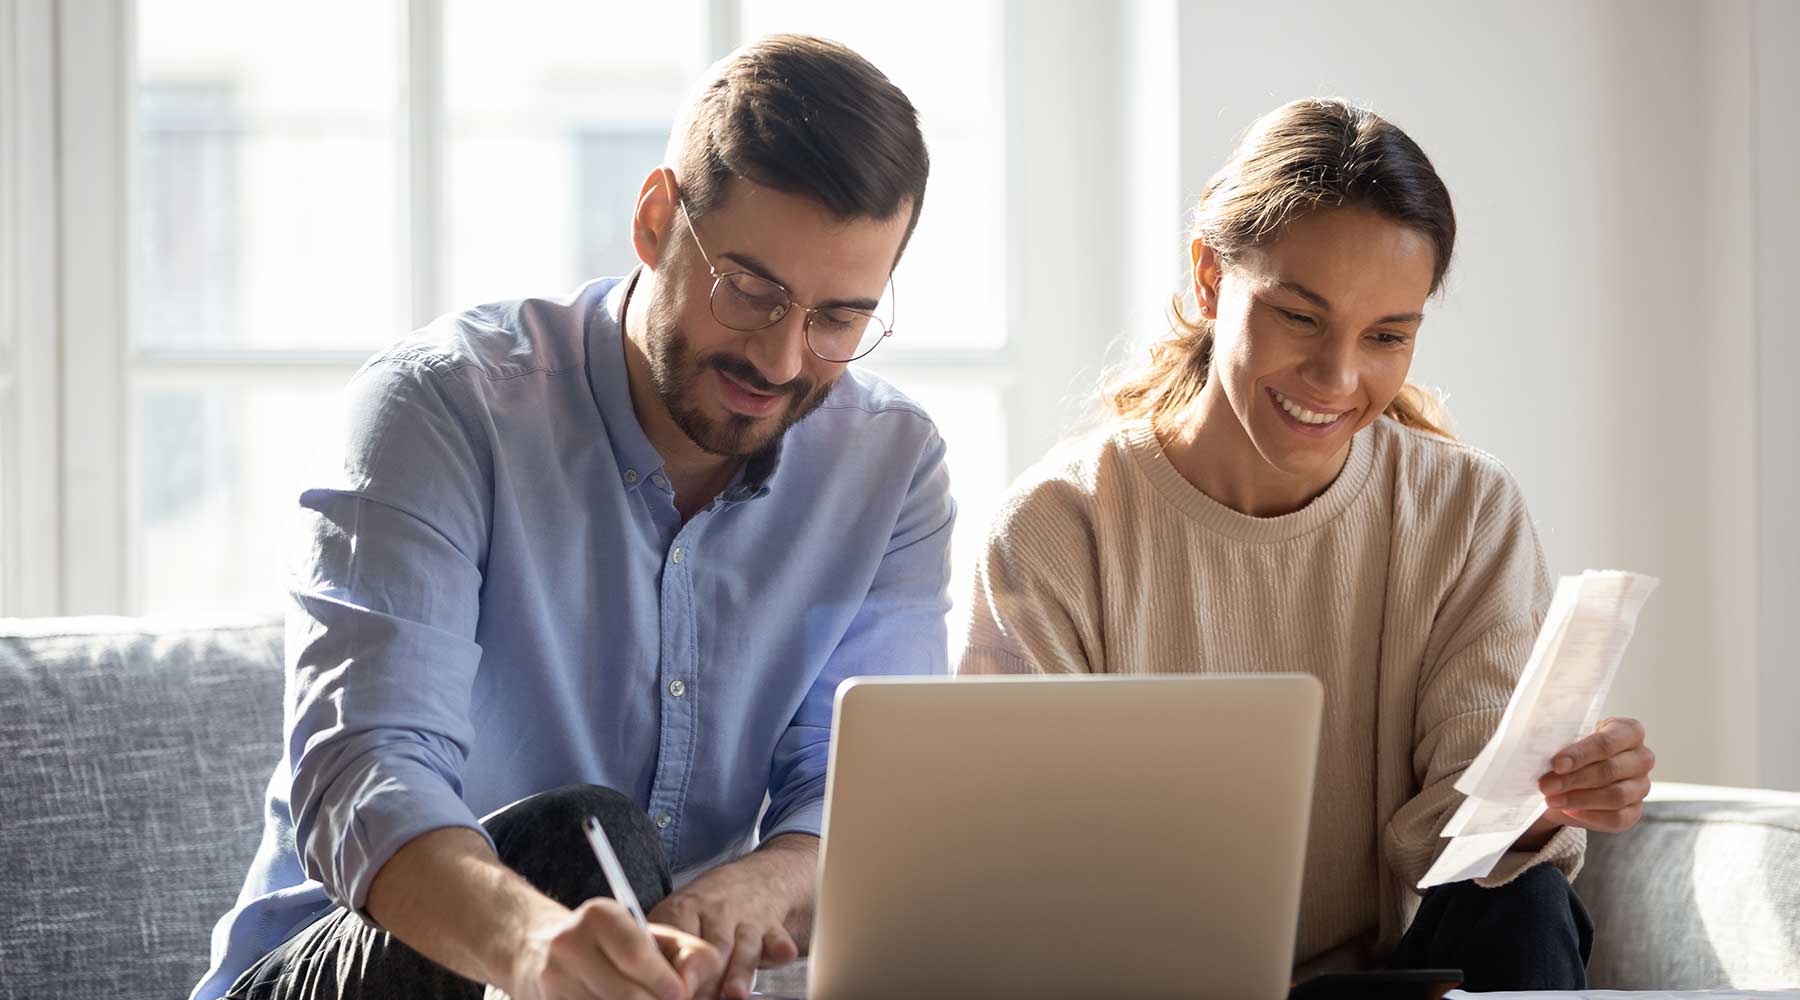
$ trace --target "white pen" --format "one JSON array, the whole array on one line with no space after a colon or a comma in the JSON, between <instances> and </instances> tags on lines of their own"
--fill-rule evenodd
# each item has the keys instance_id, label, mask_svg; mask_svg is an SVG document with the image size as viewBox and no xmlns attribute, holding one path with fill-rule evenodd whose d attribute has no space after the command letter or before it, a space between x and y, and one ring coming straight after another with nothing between
<instances>
[{"instance_id":1,"label":"white pen","mask_svg":"<svg viewBox=\"0 0 1800 1000\"><path fill-rule=\"evenodd\" d=\"M621 865L599 821L591 816L583 821L583 827L615 899L625 907L635 920L639 927L648 931L647 919L624 873Z\"/></svg>"}]
</instances>

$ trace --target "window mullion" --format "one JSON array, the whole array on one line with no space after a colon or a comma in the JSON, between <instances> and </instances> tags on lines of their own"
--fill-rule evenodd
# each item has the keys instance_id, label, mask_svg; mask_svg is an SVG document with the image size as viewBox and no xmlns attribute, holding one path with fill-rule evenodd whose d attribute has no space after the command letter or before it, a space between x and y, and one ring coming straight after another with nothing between
<instances>
[{"instance_id":1,"label":"window mullion","mask_svg":"<svg viewBox=\"0 0 1800 1000\"><path fill-rule=\"evenodd\" d=\"M60 525L61 611L68 614L116 614L130 612L133 540L128 529L133 487L126 421L129 410L127 359L129 303L131 81L134 73L132 3L55 4L56 63L60 253L58 281L60 315L61 513Z\"/></svg>"},{"instance_id":2,"label":"window mullion","mask_svg":"<svg viewBox=\"0 0 1800 1000\"><path fill-rule=\"evenodd\" d=\"M708 0L707 33L707 55L709 61L722 58L741 44L742 22L742 0Z\"/></svg>"},{"instance_id":3,"label":"window mullion","mask_svg":"<svg viewBox=\"0 0 1800 1000\"><path fill-rule=\"evenodd\" d=\"M1003 107L1005 111L1005 245L1015 249L1008 255L1006 316L1017 363L1016 378L1006 400L1009 462L1018 470L1049 450L1071 426L1073 413L1063 403L1098 373L1105 340L1116 327L1116 285L1109 268L1084 272L1077 295L1069 294L1068 263L1094 257L1093 232L1112 215L1097 208L1117 177L1110 141L1069 142L1067 123L1072 120L1106 122L1113 118L1115 93L1093 85L1105 75L1071 75L1068 66L1112 58L1117 30L1111 8L1089 5L1040 5L1021 0L1005 0ZM1038 206L1059 202L1070 190L1102 193L1065 212L1044 212Z\"/></svg>"},{"instance_id":4,"label":"window mullion","mask_svg":"<svg viewBox=\"0 0 1800 1000\"><path fill-rule=\"evenodd\" d=\"M0 9L0 134L0 198L5 200L0 240L6 240L0 327L10 326L11 387L6 397L12 411L3 418L11 437L0 444L6 451L0 482L5 522L0 524L0 560L7 578L0 580L0 615L29 616L62 613L59 513L60 509L58 381L59 301L51 290L57 288L58 239L56 202L54 10L51 0L16 0Z\"/></svg>"},{"instance_id":5,"label":"window mullion","mask_svg":"<svg viewBox=\"0 0 1800 1000\"><path fill-rule=\"evenodd\" d=\"M406 242L408 267L410 327L421 327L447 308L444 298L444 249L443 238L445 167L444 145L443 0L407 0L406 61L407 70L405 148L401 161L405 164L408 199Z\"/></svg>"}]
</instances>

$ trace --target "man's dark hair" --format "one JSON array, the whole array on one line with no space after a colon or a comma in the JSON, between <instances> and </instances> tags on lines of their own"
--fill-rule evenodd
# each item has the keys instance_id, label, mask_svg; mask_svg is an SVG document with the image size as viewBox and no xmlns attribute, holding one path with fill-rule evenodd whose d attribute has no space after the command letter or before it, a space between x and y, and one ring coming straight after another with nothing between
<instances>
[{"instance_id":1,"label":"man's dark hair","mask_svg":"<svg viewBox=\"0 0 1800 1000\"><path fill-rule=\"evenodd\" d=\"M697 217L720 203L733 177L817 201L841 219L891 219L910 198L910 217L901 246L902 251L920 216L930 163L914 106L902 91L868 61L844 45L811 36L780 33L756 40L717 63L672 139L670 158L677 168L687 206Z\"/></svg>"}]
</instances>

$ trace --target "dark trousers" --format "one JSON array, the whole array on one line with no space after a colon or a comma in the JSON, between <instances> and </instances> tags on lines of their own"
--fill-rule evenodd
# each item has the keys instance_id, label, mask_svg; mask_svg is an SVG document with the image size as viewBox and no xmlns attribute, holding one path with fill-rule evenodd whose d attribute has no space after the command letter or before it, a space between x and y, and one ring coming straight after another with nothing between
<instances>
[{"instance_id":1,"label":"dark trousers","mask_svg":"<svg viewBox=\"0 0 1800 1000\"><path fill-rule=\"evenodd\" d=\"M482 820L502 861L546 895L572 908L591 898L612 896L580 824L589 815L599 819L643 908L651 909L671 891L671 877L654 827L628 797L608 789L579 784L537 794L500 809ZM485 987L437 965L405 944L340 908L296 934L240 976L226 995L231 1000L379 1000L405 997L482 998Z\"/></svg>"},{"instance_id":2,"label":"dark trousers","mask_svg":"<svg viewBox=\"0 0 1800 1000\"><path fill-rule=\"evenodd\" d=\"M1484 889L1468 881L1428 889L1415 919L1388 963L1391 969L1451 968L1464 970L1464 988L1471 991L1585 989L1585 963L1591 951L1593 926L1585 909L1558 869L1540 864L1503 887ZM591 898L612 896L579 824L589 814L600 819L642 905L647 911L672 891L670 874L656 834L647 817L623 794L592 786L570 786L525 798L482 819L495 842L500 860L548 896L572 908ZM298 933L246 971L227 993L228 1000L381 1000L402 997L482 998L484 987L445 969L341 908Z\"/></svg>"},{"instance_id":3,"label":"dark trousers","mask_svg":"<svg viewBox=\"0 0 1800 1000\"><path fill-rule=\"evenodd\" d=\"M1581 990L1586 988L1585 964L1591 952L1594 929L1588 913L1561 872L1550 865L1536 865L1502 887L1484 888L1471 881L1440 885L1427 890L1417 915L1387 964L1394 969L1462 969L1465 989L1471 992L1542 990Z\"/></svg>"}]
</instances>

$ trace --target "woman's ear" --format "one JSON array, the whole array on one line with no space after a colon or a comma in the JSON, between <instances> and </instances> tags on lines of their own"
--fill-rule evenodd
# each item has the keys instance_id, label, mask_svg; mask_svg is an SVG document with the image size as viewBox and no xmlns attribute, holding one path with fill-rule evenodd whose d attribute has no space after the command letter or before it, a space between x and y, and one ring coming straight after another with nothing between
<instances>
[{"instance_id":1,"label":"woman's ear","mask_svg":"<svg viewBox=\"0 0 1800 1000\"><path fill-rule=\"evenodd\" d=\"M631 241L638 260L649 270L654 271L667 249L669 236L673 230L677 187L673 172L665 166L659 166L646 177L635 205L631 223Z\"/></svg>"},{"instance_id":2,"label":"woman's ear","mask_svg":"<svg viewBox=\"0 0 1800 1000\"><path fill-rule=\"evenodd\" d=\"M1196 301L1201 318L1211 320L1217 318L1220 271L1220 262L1215 251L1200 239L1196 238L1190 244L1191 277Z\"/></svg>"}]
</instances>

